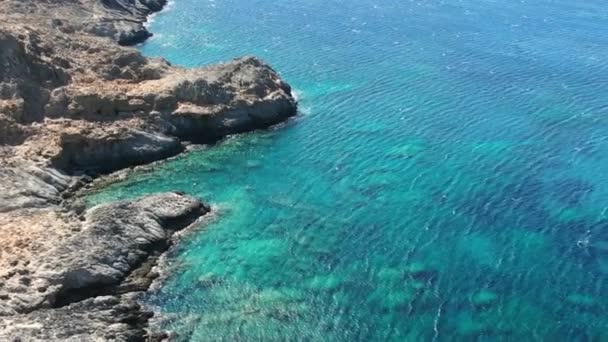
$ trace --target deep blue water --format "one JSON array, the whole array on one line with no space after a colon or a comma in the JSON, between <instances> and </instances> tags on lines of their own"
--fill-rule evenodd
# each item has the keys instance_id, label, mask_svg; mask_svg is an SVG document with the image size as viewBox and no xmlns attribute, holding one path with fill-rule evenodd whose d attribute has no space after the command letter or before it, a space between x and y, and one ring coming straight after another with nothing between
<instances>
[{"instance_id":1,"label":"deep blue water","mask_svg":"<svg viewBox=\"0 0 608 342\"><path fill-rule=\"evenodd\" d=\"M233 137L213 147L200 149L92 195L92 203L164 190L184 190L213 204L218 212L217 218L189 237L169 256L174 271L162 288L145 300L164 314L163 327L175 330L180 339L198 341L368 341L531 340L608 341L608 9L603 1L538 0L534 1L463 0L459 1L285 0L281 1L177 0L168 10L155 17L150 29L157 35L140 48L147 55L165 57L173 63L193 67L254 53L272 64L295 89L300 100L300 116L287 124L272 130Z\"/></svg>"}]
</instances>

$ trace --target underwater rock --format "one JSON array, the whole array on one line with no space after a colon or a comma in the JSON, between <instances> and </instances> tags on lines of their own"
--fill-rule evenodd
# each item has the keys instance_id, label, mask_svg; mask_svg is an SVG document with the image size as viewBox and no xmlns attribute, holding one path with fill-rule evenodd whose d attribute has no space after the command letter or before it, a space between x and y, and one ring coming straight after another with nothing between
<instances>
[{"instance_id":1,"label":"underwater rock","mask_svg":"<svg viewBox=\"0 0 608 342\"><path fill-rule=\"evenodd\" d=\"M577 293L569 294L566 298L566 302L576 307L587 309L594 307L597 303L594 297L593 297L589 295Z\"/></svg>"},{"instance_id":2,"label":"underwater rock","mask_svg":"<svg viewBox=\"0 0 608 342\"><path fill-rule=\"evenodd\" d=\"M410 143L395 147L389 150L387 154L388 156L396 158L405 158L403 159L411 158L423 152L426 148L423 142L419 141L412 141Z\"/></svg>"},{"instance_id":3,"label":"underwater rock","mask_svg":"<svg viewBox=\"0 0 608 342\"><path fill-rule=\"evenodd\" d=\"M247 168L254 169L259 168L263 165L262 164L260 161L256 160L248 160L246 163Z\"/></svg>"},{"instance_id":4,"label":"underwater rock","mask_svg":"<svg viewBox=\"0 0 608 342\"><path fill-rule=\"evenodd\" d=\"M369 303L379 308L383 311L390 311L395 310L406 307L412 302L415 297L414 293L409 291L406 289L390 289L382 287L378 287L372 292L368 298Z\"/></svg>"},{"instance_id":5,"label":"underwater rock","mask_svg":"<svg viewBox=\"0 0 608 342\"><path fill-rule=\"evenodd\" d=\"M457 316L457 320L456 331L459 335L463 336L472 337L480 335L492 329L484 322L478 319L470 313L462 313Z\"/></svg>"},{"instance_id":6,"label":"underwater rock","mask_svg":"<svg viewBox=\"0 0 608 342\"><path fill-rule=\"evenodd\" d=\"M389 267L380 269L376 275L377 278L379 283L384 284L396 284L401 283L404 273L401 271L395 268L387 268Z\"/></svg>"},{"instance_id":7,"label":"underwater rock","mask_svg":"<svg viewBox=\"0 0 608 342\"><path fill-rule=\"evenodd\" d=\"M409 304L412 298L411 294L405 291L395 291L387 294L381 304L384 309L392 310L398 308L406 306Z\"/></svg>"},{"instance_id":8,"label":"underwater rock","mask_svg":"<svg viewBox=\"0 0 608 342\"><path fill-rule=\"evenodd\" d=\"M425 282L414 280L415 281L408 282L408 286L416 290L421 290L425 288L426 288L427 284Z\"/></svg>"},{"instance_id":9,"label":"underwater rock","mask_svg":"<svg viewBox=\"0 0 608 342\"><path fill-rule=\"evenodd\" d=\"M335 275L317 275L308 281L308 286L311 290L320 291L324 291L329 292L337 290L341 286L343 282L342 278Z\"/></svg>"},{"instance_id":10,"label":"underwater rock","mask_svg":"<svg viewBox=\"0 0 608 342\"><path fill-rule=\"evenodd\" d=\"M495 303L498 299L498 297L494 292L487 290L483 290L476 293L471 296L471 302L474 306L478 306L479 307L491 305Z\"/></svg>"},{"instance_id":11,"label":"underwater rock","mask_svg":"<svg viewBox=\"0 0 608 342\"><path fill-rule=\"evenodd\" d=\"M211 272L210 272L203 275L198 278L198 284L202 287L206 289L208 289L218 285L221 285L223 282L222 278Z\"/></svg>"},{"instance_id":12,"label":"underwater rock","mask_svg":"<svg viewBox=\"0 0 608 342\"><path fill-rule=\"evenodd\" d=\"M431 279L435 277L437 273L434 269L431 268L427 265L421 262L416 261L411 263L404 268L404 273L408 276L415 279Z\"/></svg>"}]
</instances>

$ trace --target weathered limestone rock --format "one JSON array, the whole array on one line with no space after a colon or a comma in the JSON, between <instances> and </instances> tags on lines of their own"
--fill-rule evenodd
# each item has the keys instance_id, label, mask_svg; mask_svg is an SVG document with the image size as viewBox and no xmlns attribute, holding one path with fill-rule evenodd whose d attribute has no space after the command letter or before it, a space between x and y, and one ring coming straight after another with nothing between
<instances>
[{"instance_id":1,"label":"weathered limestone rock","mask_svg":"<svg viewBox=\"0 0 608 342\"><path fill-rule=\"evenodd\" d=\"M137 41L149 35L143 26L146 16L164 6L165 0L100 0L64 1L4 0L0 8L0 130L1 158L21 157L61 168L66 171L95 169L94 165L105 165L95 172L107 172L119 168L165 158L182 151L181 140L212 142L227 135L267 127L285 120L296 113L296 104L289 87L271 67L254 57L239 58L224 64L193 69L178 68L164 60L144 57L136 49L115 44ZM100 145L99 149L91 150L91 145ZM90 153L86 161L82 155Z\"/></svg>"},{"instance_id":2,"label":"weathered limestone rock","mask_svg":"<svg viewBox=\"0 0 608 342\"><path fill-rule=\"evenodd\" d=\"M0 191L0 213L7 212L18 209L23 209L41 207L46 207L50 204L59 204L61 201L60 193L69 187L70 178L55 170L48 168L39 167L34 165L26 165L22 164L14 167L0 167L0 183L2 186L2 191Z\"/></svg>"},{"instance_id":3,"label":"weathered limestone rock","mask_svg":"<svg viewBox=\"0 0 608 342\"><path fill-rule=\"evenodd\" d=\"M47 331L39 329L42 323L48 325L49 321L37 321L43 316L53 317L55 309L64 307L74 303L75 314L79 314L78 309L88 308L89 312L80 312L92 321L99 321L97 327L86 327L86 334L96 334L105 331L103 321L121 323L121 317L96 317L96 312L120 311L125 301L119 297L134 291L147 289L130 286L128 277L148 259L161 253L168 248L172 232L187 226L209 211L208 207L191 197L175 193L167 193L142 198L134 201L126 201L93 207L85 213L83 222L72 227L72 233L59 239L39 241L43 246L36 248L39 253L32 257L11 263L1 269L0 303L0 339L20 337L24 340L30 340L35 336L46 339L63 334L69 335L69 331L57 331L56 323L68 327L72 324L71 312L67 309L58 310L57 315L63 315L64 323L55 317ZM15 329L17 322L29 322L23 326L25 330ZM132 300L127 302L136 310L141 310ZM83 338L87 336L80 333L70 338ZM125 313L131 315L146 315L142 312ZM141 329L136 326L124 330ZM141 277L146 277L147 273L142 273ZM90 299L81 304L77 302ZM28 325L34 329L28 330ZM140 325L145 325L143 320Z\"/></svg>"}]
</instances>

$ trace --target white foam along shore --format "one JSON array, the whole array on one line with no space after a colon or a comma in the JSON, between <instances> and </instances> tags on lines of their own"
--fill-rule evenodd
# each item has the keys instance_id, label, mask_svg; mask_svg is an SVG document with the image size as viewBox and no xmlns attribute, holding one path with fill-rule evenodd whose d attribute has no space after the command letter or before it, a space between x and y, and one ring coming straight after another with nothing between
<instances>
[{"instance_id":1,"label":"white foam along shore","mask_svg":"<svg viewBox=\"0 0 608 342\"><path fill-rule=\"evenodd\" d=\"M146 20L143 25L147 28L145 29L151 30L151 27L154 22L156 17L161 14L167 12L171 10L175 4L175 1L171 0L167 2L167 3L161 10L157 12L153 12L147 16Z\"/></svg>"}]
</instances>

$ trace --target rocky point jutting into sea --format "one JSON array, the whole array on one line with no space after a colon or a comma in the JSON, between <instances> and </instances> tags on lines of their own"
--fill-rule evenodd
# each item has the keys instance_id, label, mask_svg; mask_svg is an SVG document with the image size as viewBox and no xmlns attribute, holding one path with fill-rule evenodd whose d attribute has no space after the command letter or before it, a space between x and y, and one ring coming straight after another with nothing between
<instances>
[{"instance_id":1,"label":"rocky point jutting into sea","mask_svg":"<svg viewBox=\"0 0 608 342\"><path fill-rule=\"evenodd\" d=\"M129 46L143 41L151 35L143 25L148 15L163 8L166 0L0 0L0 223L0 340L138 340L163 337L146 335L149 313L136 302L137 294L146 290L154 277L153 262L170 245L173 232L191 225L210 209L196 199L181 193L165 193L128 201L107 204L88 209L78 197L77 190L89 186L93 177L131 166L160 160L183 152L185 141L200 143L213 142L227 135L267 127L285 120L297 111L290 89L268 65L253 57L240 58L225 64L195 69L176 67L162 59L147 58Z\"/></svg>"}]
</instances>

